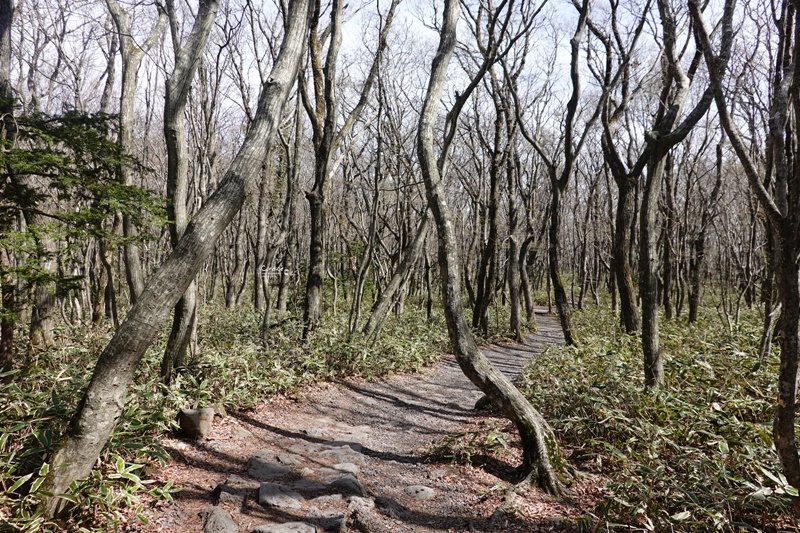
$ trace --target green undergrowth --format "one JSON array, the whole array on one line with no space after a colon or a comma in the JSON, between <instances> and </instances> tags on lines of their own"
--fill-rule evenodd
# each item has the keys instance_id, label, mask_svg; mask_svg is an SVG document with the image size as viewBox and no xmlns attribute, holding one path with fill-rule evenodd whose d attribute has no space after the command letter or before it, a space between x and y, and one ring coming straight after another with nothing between
<instances>
[{"instance_id":1,"label":"green undergrowth","mask_svg":"<svg viewBox=\"0 0 800 533\"><path fill-rule=\"evenodd\" d=\"M778 368L776 355L762 363L756 355L760 331L758 316L745 317L732 334L713 316L691 325L682 320L661 321L661 341L666 360L667 390L656 393L644 391L642 355L638 339L621 333L611 312L594 308L573 315L583 342L579 348L553 347L527 367L521 386L536 408L541 409L565 444L573 449L572 458L582 470L600 474L608 479L607 496L596 509L602 529L670 531L795 531L798 527L791 517L789 495L797 493L780 473L771 433Z\"/></svg>"},{"instance_id":2,"label":"green undergrowth","mask_svg":"<svg viewBox=\"0 0 800 533\"><path fill-rule=\"evenodd\" d=\"M153 468L169 459L161 440L172 431L178 409L223 404L229 411L252 408L274 393L290 393L308 384L357 376L369 379L393 373L417 371L438 359L445 338L443 317L428 321L423 314L410 310L387 321L381 338L373 346L347 334L346 317L328 318L305 344L301 340L302 327L298 320L288 319L273 329L265 347L259 340L261 317L258 313L242 310L231 311L210 306L201 310L198 329L199 351L178 378L175 386L166 392L157 377L167 333L166 329L145 356L116 431L91 476L74 489L75 512L64 521L47 521L37 510L37 503L46 495L38 488L50 466L43 459L54 450L90 378L96 360L112 333L79 328L60 331L57 347L32 358L25 369L15 369L0 386L0 531L112 531L122 527L121 508L137 509L144 493L169 501L174 488L148 479Z\"/></svg>"}]
</instances>

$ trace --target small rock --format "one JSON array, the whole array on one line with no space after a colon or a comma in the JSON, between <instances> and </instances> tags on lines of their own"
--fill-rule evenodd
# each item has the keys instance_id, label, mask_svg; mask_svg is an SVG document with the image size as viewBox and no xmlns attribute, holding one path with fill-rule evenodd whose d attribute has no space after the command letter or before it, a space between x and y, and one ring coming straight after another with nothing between
<instances>
[{"instance_id":1,"label":"small rock","mask_svg":"<svg viewBox=\"0 0 800 533\"><path fill-rule=\"evenodd\" d=\"M337 474L326 476L320 479L323 483L327 483L330 488L346 494L364 497L366 493L362 484L353 475L337 473Z\"/></svg>"},{"instance_id":2,"label":"small rock","mask_svg":"<svg viewBox=\"0 0 800 533\"><path fill-rule=\"evenodd\" d=\"M247 473L254 478L262 480L270 480L282 477L291 472L291 468L277 462L267 460L253 455L249 460L247 466Z\"/></svg>"},{"instance_id":3,"label":"small rock","mask_svg":"<svg viewBox=\"0 0 800 533\"><path fill-rule=\"evenodd\" d=\"M376 504L374 499L370 498L363 497L357 496L351 496L346 499L348 505L348 509L352 511L358 508L374 509Z\"/></svg>"},{"instance_id":4,"label":"small rock","mask_svg":"<svg viewBox=\"0 0 800 533\"><path fill-rule=\"evenodd\" d=\"M220 418L224 418L228 415L226 409L223 404L215 404L209 407L214 410L214 414Z\"/></svg>"},{"instance_id":5,"label":"small rock","mask_svg":"<svg viewBox=\"0 0 800 533\"><path fill-rule=\"evenodd\" d=\"M302 477L307 478L312 476L314 475L314 471L310 468L306 467L304 467L297 473Z\"/></svg>"},{"instance_id":6,"label":"small rock","mask_svg":"<svg viewBox=\"0 0 800 533\"><path fill-rule=\"evenodd\" d=\"M348 476L344 476L330 484L331 487L342 492L358 496L365 496L366 492L363 486L355 477Z\"/></svg>"},{"instance_id":7,"label":"small rock","mask_svg":"<svg viewBox=\"0 0 800 533\"><path fill-rule=\"evenodd\" d=\"M210 434L212 426L214 414L214 410L210 408L204 408L200 409L183 409L178 413L179 433L182 436L193 439L204 439Z\"/></svg>"},{"instance_id":8,"label":"small rock","mask_svg":"<svg viewBox=\"0 0 800 533\"><path fill-rule=\"evenodd\" d=\"M405 494L417 500L425 500L433 498L435 496L435 492L432 488L420 485L415 485L413 486L409 486L404 489Z\"/></svg>"},{"instance_id":9,"label":"small rock","mask_svg":"<svg viewBox=\"0 0 800 533\"><path fill-rule=\"evenodd\" d=\"M253 533L316 533L316 528L312 525L302 522L288 522L288 523L273 525L262 525L253 529Z\"/></svg>"},{"instance_id":10,"label":"small rock","mask_svg":"<svg viewBox=\"0 0 800 533\"><path fill-rule=\"evenodd\" d=\"M294 453L307 456L311 454L315 454L319 452L325 448L321 445L309 443L298 443L291 446L288 450Z\"/></svg>"},{"instance_id":11,"label":"small rock","mask_svg":"<svg viewBox=\"0 0 800 533\"><path fill-rule=\"evenodd\" d=\"M356 452L361 452L362 448L363 448L361 444L357 442L341 440L337 440L329 443L329 446L336 447L348 447Z\"/></svg>"},{"instance_id":12,"label":"small rock","mask_svg":"<svg viewBox=\"0 0 800 533\"><path fill-rule=\"evenodd\" d=\"M204 533L239 533L239 526L233 520L227 511L217 506L206 506L198 513L204 520Z\"/></svg>"},{"instance_id":13,"label":"small rock","mask_svg":"<svg viewBox=\"0 0 800 533\"><path fill-rule=\"evenodd\" d=\"M227 503L231 503L239 507L242 507L249 493L253 492L253 487L248 487L244 486L240 487L236 487L224 484L218 484L212 492L213 502L218 503L222 502ZM256 489L258 484L256 484Z\"/></svg>"},{"instance_id":14,"label":"small rock","mask_svg":"<svg viewBox=\"0 0 800 533\"><path fill-rule=\"evenodd\" d=\"M224 484L232 488L240 490L258 490L261 484L258 482L246 480L240 476L235 474L231 474L226 480Z\"/></svg>"},{"instance_id":15,"label":"small rock","mask_svg":"<svg viewBox=\"0 0 800 533\"><path fill-rule=\"evenodd\" d=\"M310 503L321 504L333 503L341 501L343 498L343 494L331 494L319 496L310 500Z\"/></svg>"},{"instance_id":16,"label":"small rock","mask_svg":"<svg viewBox=\"0 0 800 533\"><path fill-rule=\"evenodd\" d=\"M336 511L322 511L315 507L313 507L308 510L307 518L310 522L321 528L325 531L331 533L339 533L344 531L346 526L346 519L344 514Z\"/></svg>"},{"instance_id":17,"label":"small rock","mask_svg":"<svg viewBox=\"0 0 800 533\"><path fill-rule=\"evenodd\" d=\"M365 456L361 453L356 451L348 445L330 449L319 453L326 458L330 464L352 463L359 465L364 465L365 461Z\"/></svg>"},{"instance_id":18,"label":"small rock","mask_svg":"<svg viewBox=\"0 0 800 533\"><path fill-rule=\"evenodd\" d=\"M301 465L302 463L299 457L295 455L286 453L282 453L277 455L277 460L281 463L285 465Z\"/></svg>"},{"instance_id":19,"label":"small rock","mask_svg":"<svg viewBox=\"0 0 800 533\"><path fill-rule=\"evenodd\" d=\"M238 439L244 439L248 438L253 437L253 433L243 428L237 428L233 430L233 436Z\"/></svg>"},{"instance_id":20,"label":"small rock","mask_svg":"<svg viewBox=\"0 0 800 533\"><path fill-rule=\"evenodd\" d=\"M302 506L301 502L303 499L301 495L284 486L274 483L261 483L259 490L259 503L265 506L270 507L293 509L297 509Z\"/></svg>"},{"instance_id":21,"label":"small rock","mask_svg":"<svg viewBox=\"0 0 800 533\"><path fill-rule=\"evenodd\" d=\"M316 492L321 491L329 487L328 485L321 483L308 479L302 479L291 483L290 487L295 491L310 492Z\"/></svg>"},{"instance_id":22,"label":"small rock","mask_svg":"<svg viewBox=\"0 0 800 533\"><path fill-rule=\"evenodd\" d=\"M327 436L328 432L325 428L304 428L299 431L313 438L323 438Z\"/></svg>"},{"instance_id":23,"label":"small rock","mask_svg":"<svg viewBox=\"0 0 800 533\"><path fill-rule=\"evenodd\" d=\"M357 476L360 470L359 466L353 463L337 463L330 468L342 472L351 474Z\"/></svg>"},{"instance_id":24,"label":"small rock","mask_svg":"<svg viewBox=\"0 0 800 533\"><path fill-rule=\"evenodd\" d=\"M260 483L256 482L248 481L237 475L231 475L226 480L224 484L219 484L213 489L212 494L213 502L218 503L222 502L231 503L239 507L243 507L246 498L260 488Z\"/></svg>"},{"instance_id":25,"label":"small rock","mask_svg":"<svg viewBox=\"0 0 800 533\"><path fill-rule=\"evenodd\" d=\"M260 449L252 454L252 457L259 457L257 458L273 461L277 459L277 452L271 449Z\"/></svg>"}]
</instances>

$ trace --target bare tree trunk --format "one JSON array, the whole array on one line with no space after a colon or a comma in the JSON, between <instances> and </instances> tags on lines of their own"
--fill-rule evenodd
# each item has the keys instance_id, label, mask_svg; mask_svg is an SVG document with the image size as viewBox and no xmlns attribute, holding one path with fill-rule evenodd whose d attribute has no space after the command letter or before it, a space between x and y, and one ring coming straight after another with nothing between
<instances>
[{"instance_id":1,"label":"bare tree trunk","mask_svg":"<svg viewBox=\"0 0 800 533\"><path fill-rule=\"evenodd\" d=\"M730 113L723 87L723 79L730 54L730 44L725 40L732 40L734 35L732 24L735 2L727 0L720 24L723 40L719 55L715 55L697 0L690 0L689 7L693 22L694 33L703 52L721 122L754 192L774 232L775 258L774 266L777 296L783 310L776 329L781 350L778 380L778 394L773 430L775 446L784 476L790 485L800 489L800 458L796 441L795 422L797 407L798 368L800 360L800 288L797 258L800 247L798 232L800 225L800 199L798 195L800 174L797 170L797 147L787 143L800 123L799 64L800 35L797 30L800 15L794 3L787 1L774 5L771 21L775 26L777 50L774 67L769 70L771 95L767 153L773 159L774 185L768 190L751 155L751 148L744 140ZM793 501L796 512L800 511L800 499L794 496Z\"/></svg>"},{"instance_id":2,"label":"bare tree trunk","mask_svg":"<svg viewBox=\"0 0 800 533\"><path fill-rule=\"evenodd\" d=\"M673 317L672 288L674 274L673 261L673 248L672 243L675 226L676 214L672 170L672 156L668 154L665 169L665 204L666 210L665 215L666 221L663 232L663 271L662 294L662 302L666 319L670 321Z\"/></svg>"},{"instance_id":3,"label":"bare tree trunk","mask_svg":"<svg viewBox=\"0 0 800 533\"><path fill-rule=\"evenodd\" d=\"M628 178L624 176L622 184L618 182L618 193L617 208L615 218L615 233L613 251L613 267L616 284L619 295L620 317L623 326L628 334L636 333L640 328L640 320L635 288L632 277L629 259L630 253L630 228L633 218L633 196L636 188L627 183Z\"/></svg>"},{"instance_id":4,"label":"bare tree trunk","mask_svg":"<svg viewBox=\"0 0 800 533\"><path fill-rule=\"evenodd\" d=\"M413 266L419 258L423 249L429 225L429 211L426 210L415 237L402 253L402 259L395 270L389 282L373 305L369 316L362 330L363 337L368 338L376 336L383 322L388 314L398 292L408 276Z\"/></svg>"},{"instance_id":5,"label":"bare tree trunk","mask_svg":"<svg viewBox=\"0 0 800 533\"><path fill-rule=\"evenodd\" d=\"M218 0L202 0L193 27L186 43L182 45L180 41L180 30L173 0L167 0L166 4L174 50L175 64L172 74L166 82L166 90L164 110L164 133L167 151L167 213L172 223L168 227L173 248L185 232L189 220L188 205L189 184L188 175L188 157L184 115L190 87L199 64L217 13ZM165 349L160 370L162 381L169 387L175 369L183 366L189 346L196 330L197 285L192 281L174 309L172 328Z\"/></svg>"},{"instance_id":6,"label":"bare tree trunk","mask_svg":"<svg viewBox=\"0 0 800 533\"><path fill-rule=\"evenodd\" d=\"M16 133L13 117L14 103L10 77L11 59L11 36L14 8L13 0L0 0L0 113L3 117L0 121L0 136L4 140L13 140ZM0 371L9 371L14 363L14 328L16 312L16 289L13 276L10 271L11 259L9 252L5 247L0 247ZM13 217L8 213L3 213L0 217L0 232L5 232L13 227Z\"/></svg>"},{"instance_id":7,"label":"bare tree trunk","mask_svg":"<svg viewBox=\"0 0 800 533\"><path fill-rule=\"evenodd\" d=\"M456 43L456 26L460 10L458 0L446 0L438 50L433 60L429 84L420 118L417 148L429 204L436 222L438 234L438 253L444 306L449 335L459 364L466 376L508 417L513 420L520 433L524 455L521 470L528 477L549 493L558 494L562 489L555 469L563 469L563 461L552 431L544 419L502 373L498 372L478 348L464 317L461 296L460 267L458 257L458 245L442 179L441 170L447 155L445 151L437 162L434 152L434 128L448 64Z\"/></svg>"},{"instance_id":8,"label":"bare tree trunk","mask_svg":"<svg viewBox=\"0 0 800 533\"><path fill-rule=\"evenodd\" d=\"M307 28L308 0L296 0L290 4L289 21L280 52L262 89L256 116L237 155L216 191L198 212L168 259L152 276L141 296L99 358L90 383L55 454L48 461L51 467L43 488L55 495L42 503L48 515L56 514L68 501L57 497L67 491L72 482L87 476L111 434L124 407L127 393L141 359L170 312L205 261L213 252L218 238L238 212L259 175L273 135L280 122L284 105L297 74L303 52Z\"/></svg>"},{"instance_id":9,"label":"bare tree trunk","mask_svg":"<svg viewBox=\"0 0 800 533\"><path fill-rule=\"evenodd\" d=\"M119 39L122 62L122 90L120 98L119 121L119 137L118 142L123 151L129 154L134 152L134 143L133 130L135 95L138 78L138 69L146 53L154 46L166 27L167 17L163 9L159 7L159 16L144 43L140 44L136 43L133 36L130 13L125 11L116 0L105 0L115 26ZM135 304L144 286L144 275L139 247L136 243L138 232L129 214L123 214L123 233L127 241L124 246L124 251L126 279L129 287L131 304ZM121 180L125 185L134 185L134 170L127 165L120 165L117 170Z\"/></svg>"},{"instance_id":10,"label":"bare tree trunk","mask_svg":"<svg viewBox=\"0 0 800 533\"><path fill-rule=\"evenodd\" d=\"M656 221L658 211L657 206L660 193L664 167L664 157L658 153L648 160L647 174L640 216L640 251L639 255L640 273L640 292L642 303L642 343L644 358L645 387L652 389L663 388L665 382L664 377L663 360L660 347L658 307L658 269Z\"/></svg>"},{"instance_id":11,"label":"bare tree trunk","mask_svg":"<svg viewBox=\"0 0 800 533\"><path fill-rule=\"evenodd\" d=\"M342 37L342 0L331 0L331 24L322 31L322 37L328 36L329 42L324 65L322 63L322 44L317 30L321 13L320 0L315 3L309 42L315 99L313 109L305 91L301 91L304 104L311 120L315 155L314 187L305 194L309 203L311 224L309 261L304 312L304 338L318 326L322 315L324 282L327 270L326 261L326 236L328 212L328 194L330 175L332 171L331 158L344 137L350 131L363 110L377 75L383 52L386 46L389 31L399 0L392 0L386 15L381 21L377 50L357 103L345 119L343 125L339 127L339 99L336 88L336 69Z\"/></svg>"}]
</instances>

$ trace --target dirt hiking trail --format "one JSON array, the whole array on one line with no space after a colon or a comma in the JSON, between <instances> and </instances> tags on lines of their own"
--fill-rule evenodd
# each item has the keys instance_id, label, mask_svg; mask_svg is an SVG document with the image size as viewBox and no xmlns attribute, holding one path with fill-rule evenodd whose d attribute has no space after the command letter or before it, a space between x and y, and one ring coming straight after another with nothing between
<instances>
[{"instance_id":1,"label":"dirt hiking trail","mask_svg":"<svg viewBox=\"0 0 800 533\"><path fill-rule=\"evenodd\" d=\"M261 533L374 532L507 531L524 532L577 530L575 519L591 511L600 490L596 481L582 479L571 488L571 497L557 500L530 486L513 490L513 468L521 459L513 444L517 434L509 421L473 409L482 394L464 376L452 355L418 375L399 375L379 382L350 381L316 387L292 398L275 397L256 410L230 415L216 422L209 439L195 442L172 439L166 443L174 459L155 476L162 481L172 480L182 491L174 495L174 502L145 506L148 524L129 516L126 531L153 532ZM483 351L509 377L515 379L530 359L542 353L548 345L564 341L558 322L552 315L538 315L538 332L521 344L484 346ZM444 453L430 456L431 445L457 433L484 443L489 435L503 435L511 445L501 458L474 457L471 464L453 464ZM493 441L502 450L502 442Z\"/></svg>"}]
</instances>

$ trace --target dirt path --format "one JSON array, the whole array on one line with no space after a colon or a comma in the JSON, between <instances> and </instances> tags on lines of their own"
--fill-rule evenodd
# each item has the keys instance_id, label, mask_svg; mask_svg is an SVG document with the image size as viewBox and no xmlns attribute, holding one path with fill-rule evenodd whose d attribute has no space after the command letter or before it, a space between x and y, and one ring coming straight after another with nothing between
<instances>
[{"instance_id":1,"label":"dirt path","mask_svg":"<svg viewBox=\"0 0 800 533\"><path fill-rule=\"evenodd\" d=\"M202 509L213 510L213 516L206 519L206 532L217 522L230 528L213 531L234 531L230 516L240 532L337 531L549 531L574 529L574 519L588 511L597 489L587 480L575 486L572 500L557 501L532 487L508 492L512 479L508 474L519 458L512 450L501 461L493 460L482 468L426 458L431 443L453 434L475 431L482 437L491 429L511 429L506 421L476 412L473 407L482 394L466 379L450 355L422 375L404 375L373 383L352 381L311 390L299 399L275 398L257 412L230 415L216 424L209 440L196 443L174 440L168 443L177 459L157 474L160 479L173 481L184 490L175 496L175 503L146 511L150 524L129 522L129 531L203 531ZM556 318L541 314L538 319L539 332L524 344L487 347L484 352L508 377L516 377L529 360L551 344L564 341Z\"/></svg>"}]
</instances>

